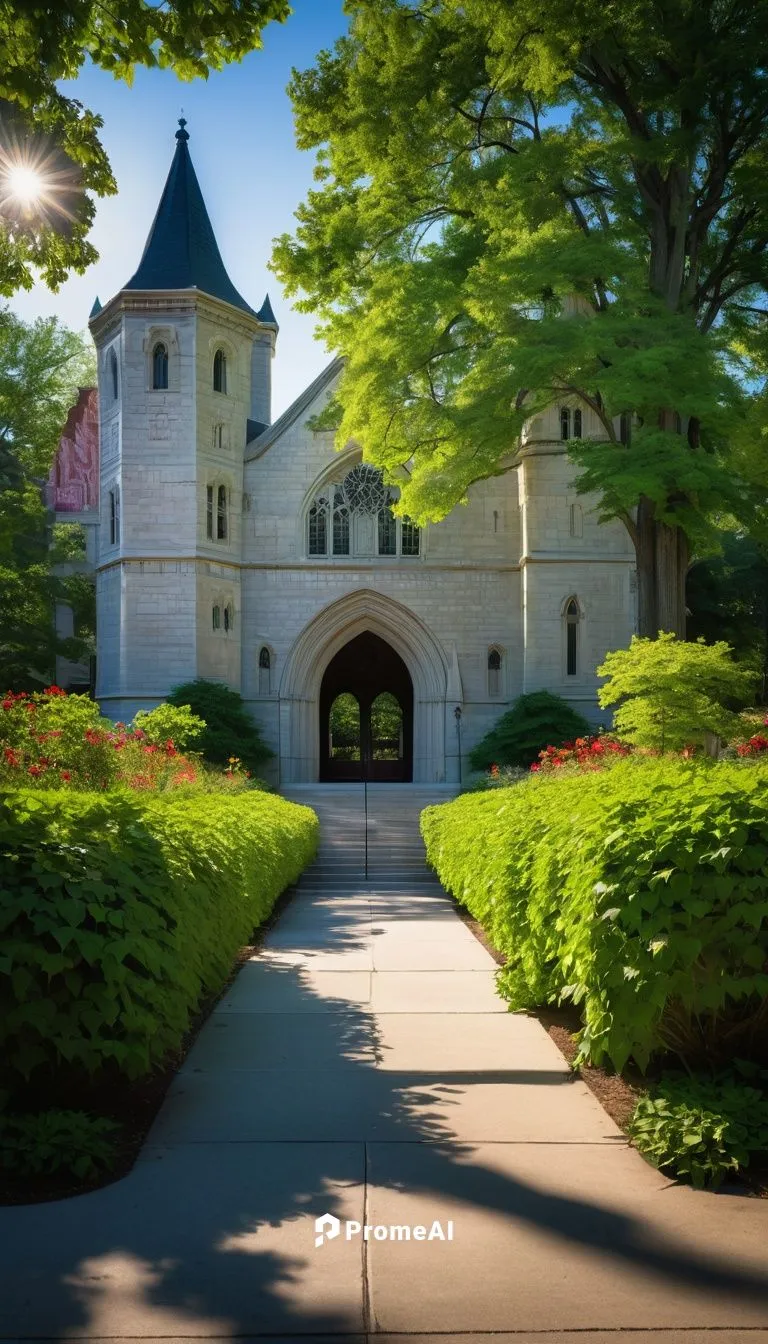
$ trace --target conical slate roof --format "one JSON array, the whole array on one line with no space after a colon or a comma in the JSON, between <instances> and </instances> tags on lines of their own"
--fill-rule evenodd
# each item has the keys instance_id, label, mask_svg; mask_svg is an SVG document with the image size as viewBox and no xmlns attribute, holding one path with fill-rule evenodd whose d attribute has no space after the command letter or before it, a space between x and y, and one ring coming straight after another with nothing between
<instances>
[{"instance_id":1,"label":"conical slate roof","mask_svg":"<svg viewBox=\"0 0 768 1344\"><path fill-rule=\"evenodd\" d=\"M138 269L124 287L128 290L184 290L193 288L226 302L254 316L255 312L234 287L225 269L189 153L185 118L180 118L176 135L177 147L161 198Z\"/></svg>"}]
</instances>

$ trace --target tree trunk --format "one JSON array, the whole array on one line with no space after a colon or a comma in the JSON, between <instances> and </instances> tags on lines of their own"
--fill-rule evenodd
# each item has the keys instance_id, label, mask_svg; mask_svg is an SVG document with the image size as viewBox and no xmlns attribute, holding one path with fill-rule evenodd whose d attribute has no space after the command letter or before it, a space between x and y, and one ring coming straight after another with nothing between
<instances>
[{"instance_id":1,"label":"tree trunk","mask_svg":"<svg viewBox=\"0 0 768 1344\"><path fill-rule=\"evenodd\" d=\"M636 554L638 587L638 632L641 637L655 638L660 631L675 633L680 638L685 638L686 628L685 587L688 559L688 545L686 536L682 529L656 520L654 502L642 496L638 506L634 538Z\"/></svg>"}]
</instances>

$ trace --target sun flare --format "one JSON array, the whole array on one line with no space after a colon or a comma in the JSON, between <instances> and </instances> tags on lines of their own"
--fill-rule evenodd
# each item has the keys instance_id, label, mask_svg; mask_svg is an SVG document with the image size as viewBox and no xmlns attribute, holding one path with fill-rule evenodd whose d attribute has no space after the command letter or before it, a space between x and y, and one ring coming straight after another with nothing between
<instances>
[{"instance_id":1,"label":"sun flare","mask_svg":"<svg viewBox=\"0 0 768 1344\"><path fill-rule=\"evenodd\" d=\"M33 168L23 164L19 164L10 168L6 175L6 188L9 194L21 204L27 206L35 204L40 198L43 192L43 181L40 173Z\"/></svg>"}]
</instances>

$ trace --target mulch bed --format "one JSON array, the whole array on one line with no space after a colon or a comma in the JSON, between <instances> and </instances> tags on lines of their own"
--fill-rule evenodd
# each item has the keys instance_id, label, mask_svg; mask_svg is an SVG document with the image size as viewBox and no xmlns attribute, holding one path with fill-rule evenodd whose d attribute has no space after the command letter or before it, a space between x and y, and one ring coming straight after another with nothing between
<instances>
[{"instance_id":1,"label":"mulch bed","mask_svg":"<svg viewBox=\"0 0 768 1344\"><path fill-rule=\"evenodd\" d=\"M215 1006L228 990L242 967L259 949L268 930L272 928L295 894L295 887L290 887L281 895L268 919L254 933L253 941L239 950L227 980L220 990L203 1001L178 1049L166 1059L162 1067L145 1078L134 1081L117 1078L95 1082L87 1078L55 1084L45 1080L18 1099L18 1111L58 1109L83 1111L114 1120L120 1125L116 1146L117 1160L108 1175L85 1180L70 1175L20 1176L0 1170L0 1205L30 1204L66 1198L102 1188L123 1178L130 1172L172 1082Z\"/></svg>"}]
</instances>

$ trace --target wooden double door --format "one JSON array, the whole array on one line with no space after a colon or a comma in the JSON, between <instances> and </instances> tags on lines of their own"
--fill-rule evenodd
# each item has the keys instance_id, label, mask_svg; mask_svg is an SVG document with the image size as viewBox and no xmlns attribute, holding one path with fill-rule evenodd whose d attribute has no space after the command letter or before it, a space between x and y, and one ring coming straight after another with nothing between
<instances>
[{"instance_id":1,"label":"wooden double door","mask_svg":"<svg viewBox=\"0 0 768 1344\"><path fill-rule=\"evenodd\" d=\"M413 686L407 667L395 650L379 636L366 632L350 640L333 658L323 677L320 699L320 779L326 781L406 782L412 780L413 740Z\"/></svg>"}]
</instances>

